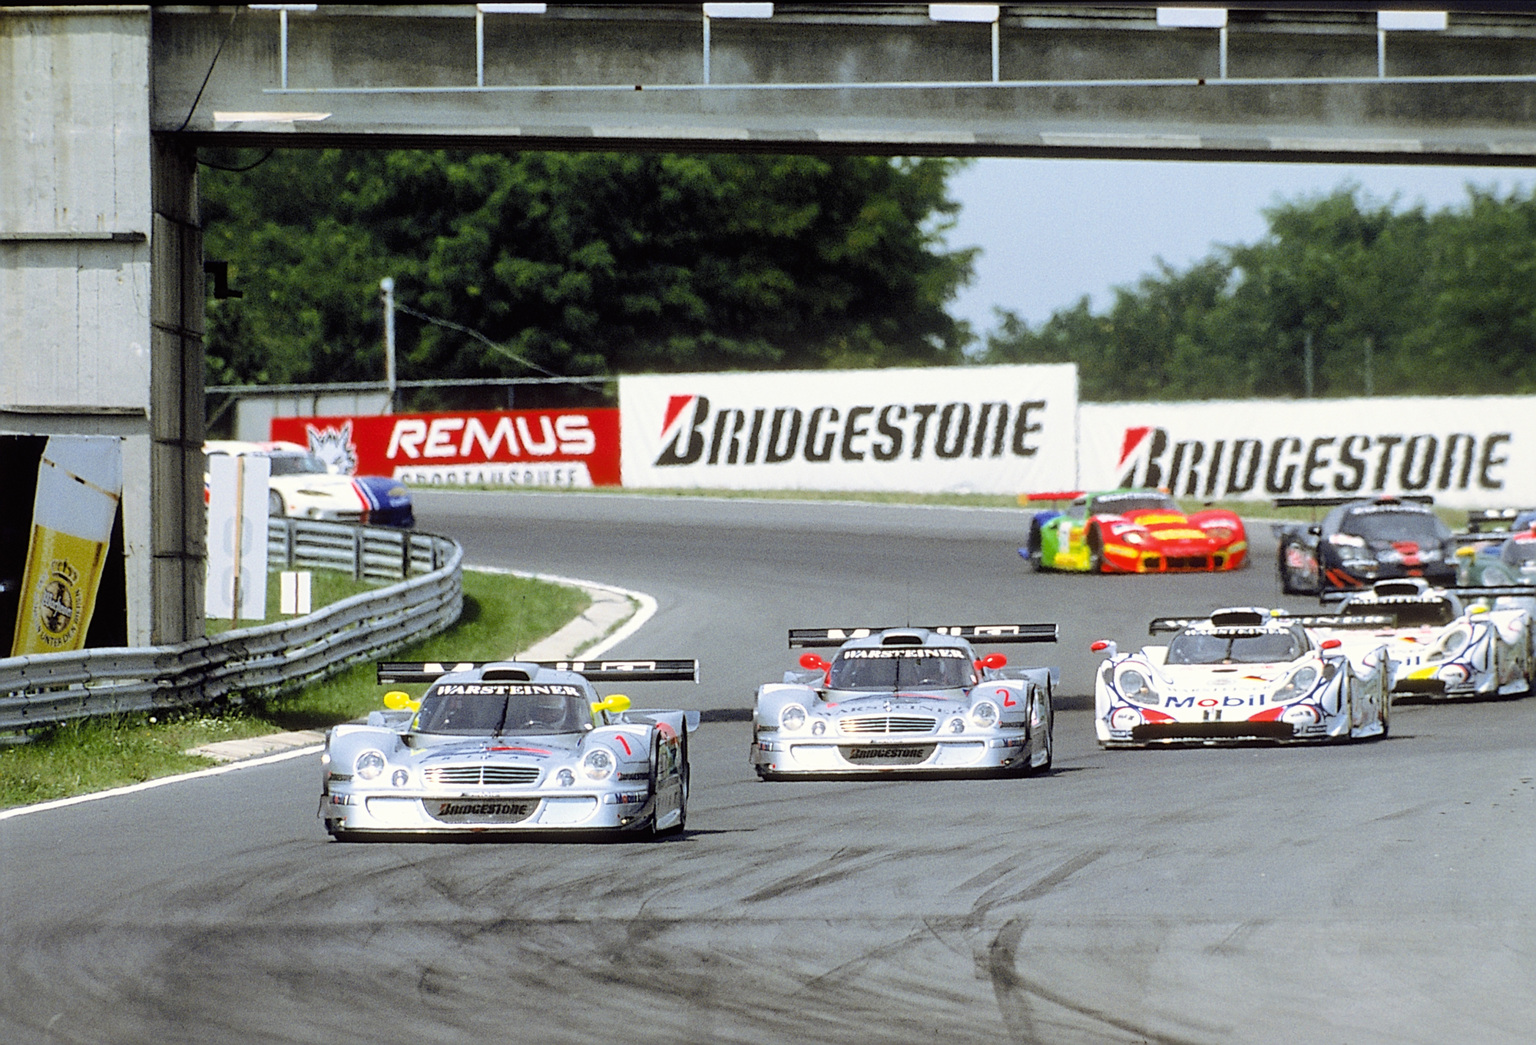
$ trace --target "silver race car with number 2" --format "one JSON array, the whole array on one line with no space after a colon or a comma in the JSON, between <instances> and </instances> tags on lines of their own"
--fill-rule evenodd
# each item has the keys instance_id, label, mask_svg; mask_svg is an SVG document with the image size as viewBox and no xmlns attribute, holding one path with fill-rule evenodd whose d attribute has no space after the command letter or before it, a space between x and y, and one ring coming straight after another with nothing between
<instances>
[{"instance_id":1,"label":"silver race car with number 2","mask_svg":"<svg viewBox=\"0 0 1536 1045\"><path fill-rule=\"evenodd\" d=\"M400 690L387 693L384 710L370 713L367 724L342 724L329 731L324 749L319 815L337 840L468 832L565 831L638 832L649 836L685 828L689 785L688 735L700 722L697 711L632 709L627 695L598 696L593 682L698 681L696 660L649 661L436 663L380 663L379 683L429 683L419 701Z\"/></svg>"},{"instance_id":2,"label":"silver race car with number 2","mask_svg":"<svg viewBox=\"0 0 1536 1045\"><path fill-rule=\"evenodd\" d=\"M1268 741L1272 742L1335 741L1387 735L1391 670L1385 650L1379 646L1350 657L1337 637L1321 638L1313 629L1319 627L1373 627L1392 622L1390 617L1352 618L1319 615L1295 616L1258 608L1230 608L1216 611L1207 618L1160 618L1150 623L1150 634L1175 633L1167 645L1148 645L1135 652L1120 654L1112 641L1097 641L1091 648L1107 654L1095 680L1095 726L1102 747Z\"/></svg>"},{"instance_id":3,"label":"silver race car with number 2","mask_svg":"<svg viewBox=\"0 0 1536 1045\"><path fill-rule=\"evenodd\" d=\"M973 645L1057 641L1057 625L1051 624L931 627L799 629L789 631L789 648L838 648L830 663L814 652L800 657L801 671L786 671L783 682L762 685L756 693L750 762L763 780L803 775L939 772L1044 772L1052 765L1053 689L1060 675L1056 668L1008 668L1003 653L978 656Z\"/></svg>"}]
</instances>

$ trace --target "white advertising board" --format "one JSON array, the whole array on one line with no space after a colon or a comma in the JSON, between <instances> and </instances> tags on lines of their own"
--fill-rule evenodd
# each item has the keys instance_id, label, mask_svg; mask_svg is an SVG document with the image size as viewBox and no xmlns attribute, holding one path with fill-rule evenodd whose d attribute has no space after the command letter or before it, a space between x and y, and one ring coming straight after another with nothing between
<instances>
[{"instance_id":1,"label":"white advertising board","mask_svg":"<svg viewBox=\"0 0 1536 1045\"><path fill-rule=\"evenodd\" d=\"M632 376L620 378L622 481L626 487L1015 493L1073 483L1075 472L1077 381L1075 364Z\"/></svg>"},{"instance_id":2,"label":"white advertising board","mask_svg":"<svg viewBox=\"0 0 1536 1045\"><path fill-rule=\"evenodd\" d=\"M217 619L262 619L266 616L268 499L270 460L262 455L234 455L218 453L209 455L207 555L208 576L205 591L205 616Z\"/></svg>"},{"instance_id":3,"label":"white advertising board","mask_svg":"<svg viewBox=\"0 0 1536 1045\"><path fill-rule=\"evenodd\" d=\"M1456 507L1494 507L1536 504L1536 397L1408 397L1319 400L1260 400L1177 403L1083 404L1080 409L1081 486L1087 490L1137 486L1167 487L1175 496L1240 500L1392 494L1431 495L1436 503Z\"/></svg>"}]
</instances>

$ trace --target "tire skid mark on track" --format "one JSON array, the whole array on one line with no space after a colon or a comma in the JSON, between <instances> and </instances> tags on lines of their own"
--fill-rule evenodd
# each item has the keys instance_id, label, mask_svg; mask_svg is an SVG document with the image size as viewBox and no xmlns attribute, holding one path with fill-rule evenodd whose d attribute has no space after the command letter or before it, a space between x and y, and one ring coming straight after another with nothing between
<instances>
[{"instance_id":1,"label":"tire skid mark on track","mask_svg":"<svg viewBox=\"0 0 1536 1045\"><path fill-rule=\"evenodd\" d=\"M976 957L993 987L998 1006L1013 1041L1021 1045L1063 1045L1070 1042L1085 1045L1202 1045L1212 1039L1156 1032L1143 1022L1117 1017L1102 1008L1086 1005L1018 972L1018 954L1030 920L1025 917L1011 919L994 937L984 953ZM1052 1015L1049 1005L1089 1021L1086 1029L1080 1021L1068 1021Z\"/></svg>"}]
</instances>

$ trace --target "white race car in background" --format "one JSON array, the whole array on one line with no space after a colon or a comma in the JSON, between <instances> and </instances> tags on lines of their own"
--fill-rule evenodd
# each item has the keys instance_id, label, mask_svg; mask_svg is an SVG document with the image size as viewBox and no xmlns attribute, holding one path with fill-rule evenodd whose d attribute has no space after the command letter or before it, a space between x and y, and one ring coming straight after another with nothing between
<instances>
[{"instance_id":1,"label":"white race car in background","mask_svg":"<svg viewBox=\"0 0 1536 1045\"><path fill-rule=\"evenodd\" d=\"M270 461L269 514L273 517L289 517L348 523L408 527L415 525L410 491L399 481L385 476L357 476L332 473L320 457L297 443L211 440L204 444L205 455L262 456Z\"/></svg>"},{"instance_id":2,"label":"white race car in background","mask_svg":"<svg viewBox=\"0 0 1536 1045\"><path fill-rule=\"evenodd\" d=\"M1529 694L1536 668L1530 610L1536 587L1524 586L1433 587L1420 578L1379 581L1366 592L1324 593L1324 602L1339 601L1337 612L1345 617L1390 615L1395 622L1379 628L1332 631L1349 651L1384 644L1392 666L1394 692L1449 698Z\"/></svg>"},{"instance_id":3,"label":"white race car in background","mask_svg":"<svg viewBox=\"0 0 1536 1045\"><path fill-rule=\"evenodd\" d=\"M1095 681L1095 728L1102 747L1235 742L1323 742L1386 736L1389 723L1390 669L1384 648L1346 653L1341 640L1312 631L1317 625L1370 627L1390 622L1391 618L1346 619L1326 616L1292 616L1261 608L1226 608L1204 618L1160 618L1150 623L1150 634L1175 633L1167 645L1149 645L1130 653L1119 653L1114 642L1098 641L1091 648L1108 654Z\"/></svg>"}]
</instances>

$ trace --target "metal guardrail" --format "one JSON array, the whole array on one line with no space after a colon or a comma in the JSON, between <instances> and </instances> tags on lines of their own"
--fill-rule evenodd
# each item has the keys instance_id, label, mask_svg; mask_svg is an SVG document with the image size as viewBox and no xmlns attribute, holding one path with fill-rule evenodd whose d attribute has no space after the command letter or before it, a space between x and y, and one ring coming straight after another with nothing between
<instances>
[{"instance_id":1,"label":"metal guardrail","mask_svg":"<svg viewBox=\"0 0 1536 1045\"><path fill-rule=\"evenodd\" d=\"M356 661L373 658L445 629L459 618L462 607L462 548L450 538L393 529L276 518L269 521L269 564L350 571L355 578L400 580L395 584L344 599L307 616L166 646L94 649L0 659L0 732L14 732L77 718L201 705L240 691L287 689L329 675Z\"/></svg>"}]
</instances>

